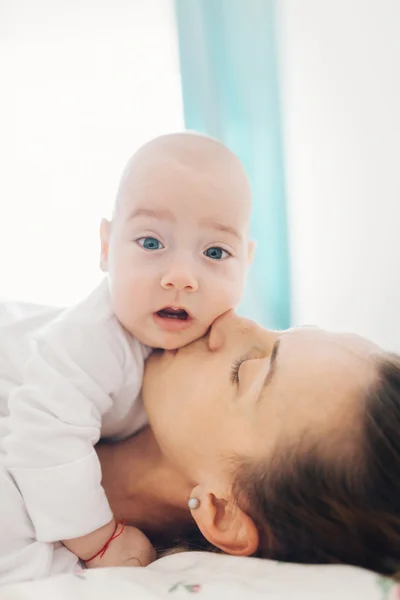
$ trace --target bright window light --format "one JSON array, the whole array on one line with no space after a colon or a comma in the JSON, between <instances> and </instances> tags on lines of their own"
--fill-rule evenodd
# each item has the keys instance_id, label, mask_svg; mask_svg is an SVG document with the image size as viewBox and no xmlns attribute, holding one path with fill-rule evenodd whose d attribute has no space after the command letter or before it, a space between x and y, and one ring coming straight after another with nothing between
<instances>
[{"instance_id":1,"label":"bright window light","mask_svg":"<svg viewBox=\"0 0 400 600\"><path fill-rule=\"evenodd\" d=\"M173 0L34 0L0 0L0 71L2 86L0 101L0 203L0 297L44 304L67 305L79 301L99 282L102 275L99 269L99 224L102 216L110 217L119 178L125 162L138 146L154 136L184 128Z\"/></svg>"}]
</instances>

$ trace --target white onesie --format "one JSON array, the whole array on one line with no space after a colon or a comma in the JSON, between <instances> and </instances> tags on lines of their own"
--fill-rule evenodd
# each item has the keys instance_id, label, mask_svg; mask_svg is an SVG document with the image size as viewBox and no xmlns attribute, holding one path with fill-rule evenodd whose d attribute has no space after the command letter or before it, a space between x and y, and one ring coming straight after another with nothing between
<instances>
[{"instance_id":1,"label":"white onesie","mask_svg":"<svg viewBox=\"0 0 400 600\"><path fill-rule=\"evenodd\" d=\"M68 310L51 312L50 322L31 335L28 357L23 356L24 367L18 376L23 383L9 393L8 433L4 440L5 464L17 484L34 527L36 539L40 542L51 542L83 536L108 523L113 516L101 484L101 469L94 447L100 438L121 439L134 433L146 425L146 416L139 396L143 376L144 362L151 350L139 342L122 327L113 313L107 279L100 286L83 302Z\"/></svg>"}]
</instances>

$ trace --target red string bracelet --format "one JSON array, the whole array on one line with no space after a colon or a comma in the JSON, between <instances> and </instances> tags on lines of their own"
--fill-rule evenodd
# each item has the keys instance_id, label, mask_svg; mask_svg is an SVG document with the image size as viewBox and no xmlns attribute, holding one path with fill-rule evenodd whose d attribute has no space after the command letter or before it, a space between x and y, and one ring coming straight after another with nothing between
<instances>
[{"instance_id":1,"label":"red string bracelet","mask_svg":"<svg viewBox=\"0 0 400 600\"><path fill-rule=\"evenodd\" d=\"M89 562L93 560L99 556L102 558L107 550L111 542L120 536L123 532L125 527L126 521L126 519L122 519L122 520L116 523L114 530L111 537L101 549L100 551L90 558L86 560L85 561L85 562ZM120 526L121 524L121 530L116 534L117 529L119 524Z\"/></svg>"}]
</instances>

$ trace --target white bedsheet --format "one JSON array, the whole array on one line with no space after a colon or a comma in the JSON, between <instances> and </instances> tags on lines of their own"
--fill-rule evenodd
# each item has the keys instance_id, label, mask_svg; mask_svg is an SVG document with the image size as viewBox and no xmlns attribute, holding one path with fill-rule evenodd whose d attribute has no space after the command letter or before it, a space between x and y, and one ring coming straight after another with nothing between
<instances>
[{"instance_id":1,"label":"white bedsheet","mask_svg":"<svg viewBox=\"0 0 400 600\"><path fill-rule=\"evenodd\" d=\"M184 553L166 557L145 568L97 569L71 575L63 575L31 583L17 584L0 588L0 600L141 600L195 598L202 600L262 600L400 600L400 587L372 573L348 567L338 566L310 566L285 564L250 558L241 558L203 553Z\"/></svg>"}]
</instances>

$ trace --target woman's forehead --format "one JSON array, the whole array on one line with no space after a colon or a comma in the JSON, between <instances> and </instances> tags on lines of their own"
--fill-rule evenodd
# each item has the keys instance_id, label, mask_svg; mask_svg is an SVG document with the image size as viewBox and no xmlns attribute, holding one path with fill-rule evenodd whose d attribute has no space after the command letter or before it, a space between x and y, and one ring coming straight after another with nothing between
<instances>
[{"instance_id":1,"label":"woman's forehead","mask_svg":"<svg viewBox=\"0 0 400 600\"><path fill-rule=\"evenodd\" d=\"M285 335L291 338L299 344L303 344L309 348L314 347L316 351L326 352L330 352L334 355L344 354L348 353L356 356L360 359L368 359L373 355L381 354L382 350L380 347L369 340L357 334L348 332L335 332L311 326L303 326L287 330Z\"/></svg>"},{"instance_id":2,"label":"woman's forehead","mask_svg":"<svg viewBox=\"0 0 400 600\"><path fill-rule=\"evenodd\" d=\"M382 349L367 340L355 334L332 332L316 328L300 328L287 331L282 337L280 346L277 372L281 372L281 385L313 395L326 394L330 391L339 396L347 397L347 395L368 388L375 376L374 359Z\"/></svg>"},{"instance_id":3,"label":"woman's forehead","mask_svg":"<svg viewBox=\"0 0 400 600\"><path fill-rule=\"evenodd\" d=\"M303 430L314 431L318 435L344 425L348 419L352 420L360 409L360 402L370 385L375 373L370 359L376 347L360 337L352 334L334 333L315 328L300 328L290 330L282 334L280 342L275 373L271 390L273 398L277 398L277 405L282 416L282 426L286 431L292 422L293 433ZM271 402L271 394L267 401Z\"/></svg>"}]
</instances>

